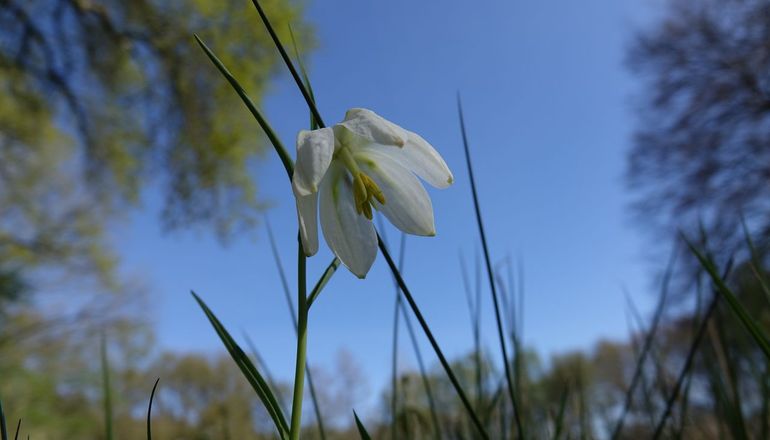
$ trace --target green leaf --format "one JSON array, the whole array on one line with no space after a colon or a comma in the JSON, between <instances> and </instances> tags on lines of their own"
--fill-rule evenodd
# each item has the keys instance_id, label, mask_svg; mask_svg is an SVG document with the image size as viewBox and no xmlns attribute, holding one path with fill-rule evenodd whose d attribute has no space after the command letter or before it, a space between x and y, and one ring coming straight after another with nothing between
<instances>
[{"instance_id":1,"label":"green leaf","mask_svg":"<svg viewBox=\"0 0 770 440\"><path fill-rule=\"evenodd\" d=\"M230 84L252 114L266 134L280 158L288 175L291 180L293 173L293 161L273 129L251 99L248 96L244 89L223 64L201 39L196 34L194 36L197 42L212 62Z\"/></svg>"},{"instance_id":2,"label":"green leaf","mask_svg":"<svg viewBox=\"0 0 770 440\"><path fill-rule=\"evenodd\" d=\"M277 400L267 383L249 358L233 339L218 319L208 307L195 292L190 292L204 312L233 359L255 391L262 402L273 421L280 437L284 440L287 436L289 431L288 425Z\"/></svg>"},{"instance_id":3,"label":"green leaf","mask_svg":"<svg viewBox=\"0 0 770 440\"><path fill-rule=\"evenodd\" d=\"M359 432L360 436L362 440L371 440L371 438L367 431L354 410L353 412L357 428Z\"/></svg>"}]
</instances>

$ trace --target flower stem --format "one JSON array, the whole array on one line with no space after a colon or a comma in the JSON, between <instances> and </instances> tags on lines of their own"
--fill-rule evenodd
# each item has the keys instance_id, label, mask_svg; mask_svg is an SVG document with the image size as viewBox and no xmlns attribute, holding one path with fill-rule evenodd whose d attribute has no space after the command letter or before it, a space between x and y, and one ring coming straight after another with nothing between
<instances>
[{"instance_id":1,"label":"flower stem","mask_svg":"<svg viewBox=\"0 0 770 440\"><path fill-rule=\"evenodd\" d=\"M307 331L308 305L306 293L306 258L300 241L298 249L298 301L297 344L295 374L290 431L290 440L298 440L300 437L302 413L302 404L304 392L304 383L306 364Z\"/></svg>"}]
</instances>

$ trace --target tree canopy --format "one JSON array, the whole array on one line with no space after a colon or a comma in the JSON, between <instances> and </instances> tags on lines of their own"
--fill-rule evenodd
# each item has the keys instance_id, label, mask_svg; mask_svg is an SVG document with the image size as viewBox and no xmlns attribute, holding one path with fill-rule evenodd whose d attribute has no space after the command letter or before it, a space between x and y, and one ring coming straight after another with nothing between
<instances>
[{"instance_id":1,"label":"tree canopy","mask_svg":"<svg viewBox=\"0 0 770 440\"><path fill-rule=\"evenodd\" d=\"M277 68L278 57L253 8L247 0L0 0L0 243L0 262L11 268L64 267L84 273L100 274L107 284L114 262L104 244L104 224L129 207L138 205L146 188L161 189L164 202L161 218L165 227L210 226L223 238L254 224L260 205L251 165L263 147L263 136L238 99L194 43L193 34L198 32L220 55L255 100L263 96ZM288 39L290 25L300 47L313 46L312 29L303 21L301 5L287 0L263 1L278 32Z\"/></svg>"},{"instance_id":2,"label":"tree canopy","mask_svg":"<svg viewBox=\"0 0 770 440\"><path fill-rule=\"evenodd\" d=\"M637 208L644 221L665 234L698 231L702 226L713 251L728 255L745 246L741 221L744 217L748 228L760 247L765 247L770 236L770 74L770 3L762 0L670 0L661 20L638 33L629 51L628 63L643 81L638 124L630 157L629 182L638 195Z\"/></svg>"}]
</instances>

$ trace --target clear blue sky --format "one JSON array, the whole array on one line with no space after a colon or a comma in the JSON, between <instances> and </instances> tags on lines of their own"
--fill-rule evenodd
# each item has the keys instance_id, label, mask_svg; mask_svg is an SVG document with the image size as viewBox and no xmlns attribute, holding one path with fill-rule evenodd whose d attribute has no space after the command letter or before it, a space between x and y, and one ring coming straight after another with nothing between
<instances>
[{"instance_id":1,"label":"clear blue sky","mask_svg":"<svg viewBox=\"0 0 770 440\"><path fill-rule=\"evenodd\" d=\"M308 62L321 112L329 124L340 119L349 107L366 107L424 136L442 153L455 174L456 184L444 191L431 190L438 233L436 238L408 238L405 276L438 339L450 358L466 352L472 343L458 261L460 251L472 260L478 241L455 106L455 91L462 91L480 198L495 262L509 256L523 259L526 277L525 342L547 358L551 353L589 346L599 338L624 338L627 331L623 286L646 311L651 303L649 275L657 268L646 259L645 236L631 221L623 176L634 118L630 102L636 84L621 63L632 30L645 22L651 11L643 1L589 0L416 2L411 0L381 2L317 0L308 4L307 18L317 27L320 46ZM249 332L277 376L289 381L294 363L294 335L264 230L222 249L210 235L192 232L164 236L159 229L157 204L151 195L145 208L114 232L127 273L142 276L155 304L151 312L161 348L213 352L222 346L188 292L195 289L234 333ZM310 361L330 369L339 349L351 351L369 381L369 390L378 394L389 372L393 287L383 259L379 256L368 278L361 282L342 269L311 310L309 345ZM295 280L296 222L292 196L280 163L270 150L256 170L263 197L275 205L268 212L291 280ZM297 130L307 127L308 115L300 96L286 74L279 76L263 107L286 144L292 146ZM489 294L485 289L485 341L490 348L496 347ZM316 279L331 258L325 247L309 263L309 279ZM415 366L406 338L401 349L404 367ZM255 13L255 31L262 32ZM426 358L435 360L425 344ZM389 229L392 243L398 235Z\"/></svg>"}]
</instances>

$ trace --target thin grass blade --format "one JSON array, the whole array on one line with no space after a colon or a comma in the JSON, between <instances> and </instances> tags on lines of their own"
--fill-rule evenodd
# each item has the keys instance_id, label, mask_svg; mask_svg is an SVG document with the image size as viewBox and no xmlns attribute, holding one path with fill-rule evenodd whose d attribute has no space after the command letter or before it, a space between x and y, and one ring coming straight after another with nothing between
<instances>
[{"instance_id":1,"label":"thin grass blade","mask_svg":"<svg viewBox=\"0 0 770 440\"><path fill-rule=\"evenodd\" d=\"M154 397L159 383L160 378L158 377L155 382L152 388L151 395L149 401L147 415L147 421L146 425L147 435L147 440L152 440L151 424L151 420L152 406L154 401Z\"/></svg>"},{"instance_id":2,"label":"thin grass blade","mask_svg":"<svg viewBox=\"0 0 770 440\"><path fill-rule=\"evenodd\" d=\"M647 331L641 351L638 357L633 376L626 394L622 411L617 421L611 437L613 439L618 439L621 432L627 415L631 407L635 390L642 377L644 364L651 349L667 301L669 285L673 271L675 261L676 249L672 253L663 276L660 297L653 316L649 331Z\"/></svg>"},{"instance_id":3,"label":"thin grass blade","mask_svg":"<svg viewBox=\"0 0 770 440\"><path fill-rule=\"evenodd\" d=\"M2 402L0 399L0 440L8 440L7 428L5 416L3 410Z\"/></svg>"},{"instance_id":4,"label":"thin grass blade","mask_svg":"<svg viewBox=\"0 0 770 440\"><path fill-rule=\"evenodd\" d=\"M378 233L378 246L402 292L431 345L463 405L470 417L481 438L488 439L489 436L481 421L472 406L466 394L454 373L423 316L412 295L401 275L386 246Z\"/></svg>"},{"instance_id":5,"label":"thin grass blade","mask_svg":"<svg viewBox=\"0 0 770 440\"><path fill-rule=\"evenodd\" d=\"M460 124L466 162L474 205L475 214L481 240L486 266L488 279L492 296L499 342L504 365L505 376L509 394L512 404L519 439L524 439L524 432L519 410L516 394L514 389L509 357L507 351L505 341L505 334L501 317L499 301L497 293L493 267L491 261L476 188L464 119L461 100L458 93L457 101Z\"/></svg>"},{"instance_id":6,"label":"thin grass blade","mask_svg":"<svg viewBox=\"0 0 770 440\"><path fill-rule=\"evenodd\" d=\"M243 88L219 59L197 35L194 35L195 39L208 57L237 93L263 130L272 144L278 155L290 179L293 174L293 161L275 132Z\"/></svg>"},{"instance_id":7,"label":"thin grass blade","mask_svg":"<svg viewBox=\"0 0 770 440\"><path fill-rule=\"evenodd\" d=\"M554 435L553 439L558 440L561 438L564 426L564 422L569 394L569 387L565 385L561 395L560 401L559 408L555 422Z\"/></svg>"},{"instance_id":8,"label":"thin grass blade","mask_svg":"<svg viewBox=\"0 0 770 440\"><path fill-rule=\"evenodd\" d=\"M364 426L357 415L355 411L353 411L356 425L361 438L361 440L371 440L371 438Z\"/></svg>"},{"instance_id":9,"label":"thin grass blade","mask_svg":"<svg viewBox=\"0 0 770 440\"><path fill-rule=\"evenodd\" d=\"M341 264L341 261L336 257L334 257L321 276L313 288L308 298L308 308L310 308L321 292L325 287Z\"/></svg>"},{"instance_id":10,"label":"thin grass blade","mask_svg":"<svg viewBox=\"0 0 770 440\"><path fill-rule=\"evenodd\" d=\"M108 359L105 334L102 332L100 343L100 355L103 384L103 407L105 422L105 438L108 440L112 440L114 436L112 420L113 420L111 390L109 370L109 363Z\"/></svg>"},{"instance_id":11,"label":"thin grass blade","mask_svg":"<svg viewBox=\"0 0 770 440\"><path fill-rule=\"evenodd\" d=\"M267 383L248 357L233 339L218 319L203 301L195 292L191 293L207 317L233 359L259 397L276 427L277 432L282 439L286 438L289 432L289 428L280 406L274 394L270 389Z\"/></svg>"},{"instance_id":12,"label":"thin grass blade","mask_svg":"<svg viewBox=\"0 0 770 440\"><path fill-rule=\"evenodd\" d=\"M264 25L296 83L309 106L319 128L326 127L315 104L312 95L304 85L298 73L271 24L268 18L258 0L251 0L256 9Z\"/></svg>"},{"instance_id":13,"label":"thin grass blade","mask_svg":"<svg viewBox=\"0 0 770 440\"><path fill-rule=\"evenodd\" d=\"M685 242L707 272L716 286L719 294L723 296L732 310L763 352L767 359L770 359L770 340L761 328L743 306L738 298L726 284L723 277L720 276L716 269L712 260L703 254L690 242L685 237Z\"/></svg>"},{"instance_id":14,"label":"thin grass blade","mask_svg":"<svg viewBox=\"0 0 770 440\"><path fill-rule=\"evenodd\" d=\"M661 438L663 431L670 416L673 407L684 383L689 373L698 348L706 332L710 320L715 311L721 296L715 291L704 315L703 316L687 355L683 366L672 391L668 398L663 412L656 426L653 438L655 440ZM723 278L726 278L732 267L732 258L728 263L724 272Z\"/></svg>"}]
</instances>

